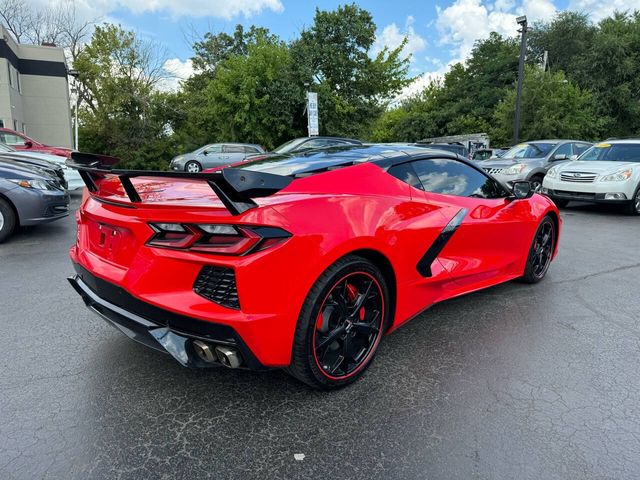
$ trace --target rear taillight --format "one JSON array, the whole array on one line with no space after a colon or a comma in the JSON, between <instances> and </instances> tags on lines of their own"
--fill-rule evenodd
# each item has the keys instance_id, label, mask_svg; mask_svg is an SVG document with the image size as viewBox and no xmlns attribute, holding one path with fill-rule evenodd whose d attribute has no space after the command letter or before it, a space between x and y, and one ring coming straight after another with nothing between
<instances>
[{"instance_id":1,"label":"rear taillight","mask_svg":"<svg viewBox=\"0 0 640 480\"><path fill-rule=\"evenodd\" d=\"M220 224L193 224L171 223L155 223L149 224L155 233L146 244L150 246L186 250L197 252L230 255L242 255L267 249L285 241L291 234L279 228L272 227L243 226Z\"/></svg>"}]
</instances>

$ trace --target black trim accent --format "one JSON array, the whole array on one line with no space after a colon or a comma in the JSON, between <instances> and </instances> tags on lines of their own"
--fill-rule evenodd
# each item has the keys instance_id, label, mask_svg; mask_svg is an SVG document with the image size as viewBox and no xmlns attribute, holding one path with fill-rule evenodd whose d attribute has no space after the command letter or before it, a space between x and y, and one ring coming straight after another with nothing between
<instances>
[{"instance_id":1,"label":"black trim accent","mask_svg":"<svg viewBox=\"0 0 640 480\"><path fill-rule=\"evenodd\" d=\"M31 59L20 59L11 48L5 39L0 39L0 57L7 59L16 70L22 75L30 75L45 76L62 77L66 79L68 75L66 64L61 62Z\"/></svg>"},{"instance_id":2,"label":"black trim accent","mask_svg":"<svg viewBox=\"0 0 640 480\"><path fill-rule=\"evenodd\" d=\"M468 210L462 207L449 222L432 244L424 255L419 261L416 266L419 273L424 277L431 277L432 275L431 266L460 225L467 214Z\"/></svg>"},{"instance_id":3,"label":"black trim accent","mask_svg":"<svg viewBox=\"0 0 640 480\"><path fill-rule=\"evenodd\" d=\"M238 215L258 206L251 198L271 196L287 186L295 179L291 177L250 170L224 169L220 172L208 173L193 173L177 171L161 171L127 170L112 168L119 162L119 158L102 155L77 152L72 152L66 163L70 168L78 170L90 191L95 193L99 190L96 180L102 178L106 175L113 175L118 177L127 195L132 203L140 203L141 199L130 179L136 177L191 179L205 181L219 198L232 215Z\"/></svg>"},{"instance_id":4,"label":"black trim accent","mask_svg":"<svg viewBox=\"0 0 640 480\"><path fill-rule=\"evenodd\" d=\"M144 339L134 337L125 332L129 336L135 340L157 349L163 350L149 331L166 326L170 332L187 339L200 339L213 343L234 346L241 352L245 366L251 369L261 370L266 368L259 361L244 342L238 333L230 326L202 320L172 312L145 302L135 297L124 289L94 275L77 263L72 263L77 274L68 279L74 288L82 297L89 308L98 313L111 323L119 325L143 335ZM196 363L192 366L205 366ZM89 288L88 293L83 287Z\"/></svg>"}]
</instances>

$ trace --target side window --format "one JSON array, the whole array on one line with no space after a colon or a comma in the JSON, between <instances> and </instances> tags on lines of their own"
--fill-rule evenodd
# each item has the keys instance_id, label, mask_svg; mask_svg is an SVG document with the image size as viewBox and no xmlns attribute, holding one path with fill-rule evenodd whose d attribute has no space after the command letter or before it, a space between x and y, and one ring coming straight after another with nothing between
<instances>
[{"instance_id":1,"label":"side window","mask_svg":"<svg viewBox=\"0 0 640 480\"><path fill-rule=\"evenodd\" d=\"M391 167L388 171L389 174L406 183L417 189L423 190L423 187L414 169L413 168L411 163L404 163Z\"/></svg>"},{"instance_id":2,"label":"side window","mask_svg":"<svg viewBox=\"0 0 640 480\"><path fill-rule=\"evenodd\" d=\"M572 151L572 145L571 143L567 143L557 148L553 155L566 155L567 159L573 154Z\"/></svg>"},{"instance_id":3,"label":"side window","mask_svg":"<svg viewBox=\"0 0 640 480\"><path fill-rule=\"evenodd\" d=\"M590 144L589 144L578 143L574 144L574 154L579 156L591 146Z\"/></svg>"},{"instance_id":4,"label":"side window","mask_svg":"<svg viewBox=\"0 0 640 480\"><path fill-rule=\"evenodd\" d=\"M257 148L248 146L244 146L244 153L250 154L254 154L259 153Z\"/></svg>"},{"instance_id":5,"label":"side window","mask_svg":"<svg viewBox=\"0 0 640 480\"><path fill-rule=\"evenodd\" d=\"M305 143L304 143L302 148L307 149L316 148L320 148L326 146L327 146L327 141L323 139L318 139L314 140L311 140Z\"/></svg>"},{"instance_id":6,"label":"side window","mask_svg":"<svg viewBox=\"0 0 640 480\"><path fill-rule=\"evenodd\" d=\"M500 198L505 194L494 180L475 169L461 162L450 159L430 159L428 160L420 160L413 162L413 167L425 191L439 194L481 198Z\"/></svg>"},{"instance_id":7,"label":"side window","mask_svg":"<svg viewBox=\"0 0 640 480\"><path fill-rule=\"evenodd\" d=\"M4 143L11 145L24 145L25 143L24 139L16 135L8 133L4 133ZM17 128L17 121L14 120L14 123Z\"/></svg>"},{"instance_id":8,"label":"side window","mask_svg":"<svg viewBox=\"0 0 640 480\"><path fill-rule=\"evenodd\" d=\"M224 145L223 148L223 152L226 153L244 153L244 147L239 145Z\"/></svg>"},{"instance_id":9,"label":"side window","mask_svg":"<svg viewBox=\"0 0 640 480\"><path fill-rule=\"evenodd\" d=\"M205 152L208 154L217 154L221 153L222 149L220 145L215 145L206 149Z\"/></svg>"}]
</instances>

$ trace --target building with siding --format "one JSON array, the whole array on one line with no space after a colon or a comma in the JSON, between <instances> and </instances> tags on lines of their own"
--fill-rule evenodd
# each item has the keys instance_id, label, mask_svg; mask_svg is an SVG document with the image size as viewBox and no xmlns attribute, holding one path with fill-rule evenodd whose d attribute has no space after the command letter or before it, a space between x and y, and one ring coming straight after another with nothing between
<instances>
[{"instance_id":1,"label":"building with siding","mask_svg":"<svg viewBox=\"0 0 640 480\"><path fill-rule=\"evenodd\" d=\"M55 146L72 147L71 114L69 96L68 73L63 49L59 47L18 44L4 27L0 26L0 125L23 133L39 142Z\"/></svg>"}]
</instances>

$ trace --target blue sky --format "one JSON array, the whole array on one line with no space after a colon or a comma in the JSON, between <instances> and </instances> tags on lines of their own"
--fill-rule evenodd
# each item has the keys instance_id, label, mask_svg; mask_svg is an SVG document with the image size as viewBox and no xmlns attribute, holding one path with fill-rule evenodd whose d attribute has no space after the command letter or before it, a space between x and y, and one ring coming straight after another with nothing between
<instances>
[{"instance_id":1,"label":"blue sky","mask_svg":"<svg viewBox=\"0 0 640 480\"><path fill-rule=\"evenodd\" d=\"M412 56L411 73L415 76L422 75L422 80L444 73L452 62L464 61L476 39L485 38L491 30L510 35L517 34L516 16L526 14L531 21L549 19L558 12L567 9L586 11L595 22L617 10L640 9L640 0L442 0L435 2L412 0L363 0L355 3L371 12L378 28L375 50L387 45L394 48L407 34L409 43L404 53ZM328 10L346 2L328 0L76 0L82 15L117 23L161 44L166 50L168 61L165 68L175 76L184 78L192 72L189 60L193 39L209 31L232 31L236 24L264 26L286 40L295 38L301 30L312 23L316 7ZM66 0L33 0L41 4ZM413 89L421 87L417 81Z\"/></svg>"}]
</instances>

